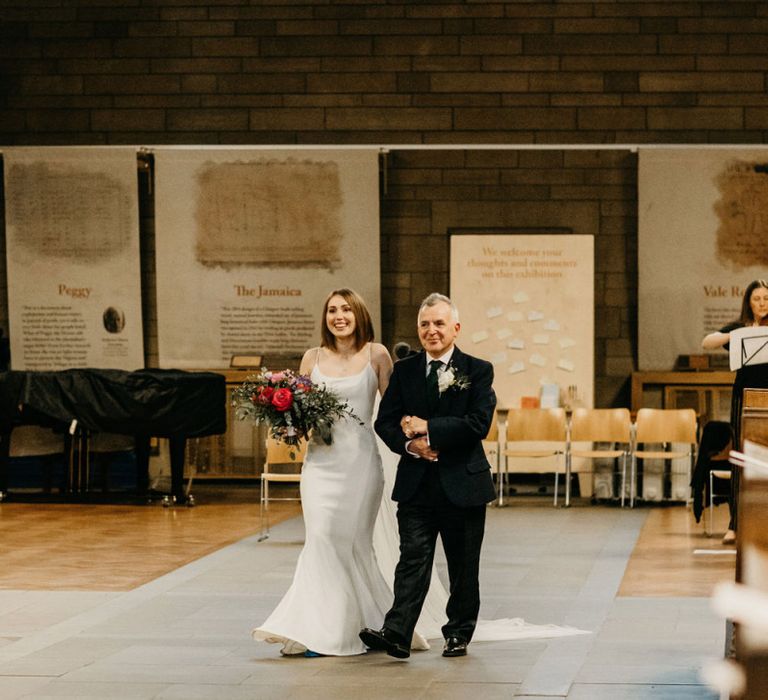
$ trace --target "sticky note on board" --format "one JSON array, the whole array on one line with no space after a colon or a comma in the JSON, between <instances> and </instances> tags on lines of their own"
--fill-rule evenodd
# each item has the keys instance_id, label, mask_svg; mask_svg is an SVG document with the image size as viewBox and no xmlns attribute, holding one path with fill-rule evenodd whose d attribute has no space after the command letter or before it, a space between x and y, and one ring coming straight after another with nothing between
<instances>
[{"instance_id":1,"label":"sticky note on board","mask_svg":"<svg viewBox=\"0 0 768 700\"><path fill-rule=\"evenodd\" d=\"M524 317L523 313L519 311L509 311L506 316L509 321L515 322L522 321Z\"/></svg>"},{"instance_id":2,"label":"sticky note on board","mask_svg":"<svg viewBox=\"0 0 768 700\"><path fill-rule=\"evenodd\" d=\"M538 311L529 311L527 317L528 321L538 321L543 320L544 314Z\"/></svg>"},{"instance_id":3,"label":"sticky note on board","mask_svg":"<svg viewBox=\"0 0 768 700\"><path fill-rule=\"evenodd\" d=\"M487 318L492 319L490 318L495 318L502 315L503 311L501 307L496 306L491 308L487 309L486 314Z\"/></svg>"},{"instance_id":4,"label":"sticky note on board","mask_svg":"<svg viewBox=\"0 0 768 700\"><path fill-rule=\"evenodd\" d=\"M572 372L575 370L575 365L572 361L565 359L561 358L557 364L557 368L565 371Z\"/></svg>"},{"instance_id":5,"label":"sticky note on board","mask_svg":"<svg viewBox=\"0 0 768 700\"><path fill-rule=\"evenodd\" d=\"M553 319L549 319L544 326L545 329L551 331L556 331L560 330L560 326L558 322Z\"/></svg>"},{"instance_id":6,"label":"sticky note on board","mask_svg":"<svg viewBox=\"0 0 768 700\"><path fill-rule=\"evenodd\" d=\"M471 339L474 343L478 343L488 339L489 335L487 331L483 330L481 331L477 331L471 335Z\"/></svg>"},{"instance_id":7,"label":"sticky note on board","mask_svg":"<svg viewBox=\"0 0 768 700\"><path fill-rule=\"evenodd\" d=\"M513 294L512 299L514 303L521 303L529 301L529 297L527 293L523 291L518 291Z\"/></svg>"},{"instance_id":8,"label":"sticky note on board","mask_svg":"<svg viewBox=\"0 0 768 700\"><path fill-rule=\"evenodd\" d=\"M535 334L533 337L533 343L541 345L549 345L549 335L545 334Z\"/></svg>"},{"instance_id":9,"label":"sticky note on board","mask_svg":"<svg viewBox=\"0 0 768 700\"><path fill-rule=\"evenodd\" d=\"M572 347L576 345L575 341L571 338L563 338L559 340L559 344L561 348L565 349L566 348Z\"/></svg>"},{"instance_id":10,"label":"sticky note on board","mask_svg":"<svg viewBox=\"0 0 768 700\"><path fill-rule=\"evenodd\" d=\"M514 374L525 371L525 364L519 360L518 362L512 363L507 370L509 374Z\"/></svg>"},{"instance_id":11,"label":"sticky note on board","mask_svg":"<svg viewBox=\"0 0 768 700\"><path fill-rule=\"evenodd\" d=\"M529 357L529 363L536 366L542 367L546 365L547 361L545 357L537 353L535 353Z\"/></svg>"},{"instance_id":12,"label":"sticky note on board","mask_svg":"<svg viewBox=\"0 0 768 700\"><path fill-rule=\"evenodd\" d=\"M508 329L504 328L505 329L501 329L496 332L496 337L500 340L502 340L512 335L512 331Z\"/></svg>"},{"instance_id":13,"label":"sticky note on board","mask_svg":"<svg viewBox=\"0 0 768 700\"><path fill-rule=\"evenodd\" d=\"M515 338L507 342L507 347L511 349L525 349L525 344L524 340L519 338Z\"/></svg>"}]
</instances>

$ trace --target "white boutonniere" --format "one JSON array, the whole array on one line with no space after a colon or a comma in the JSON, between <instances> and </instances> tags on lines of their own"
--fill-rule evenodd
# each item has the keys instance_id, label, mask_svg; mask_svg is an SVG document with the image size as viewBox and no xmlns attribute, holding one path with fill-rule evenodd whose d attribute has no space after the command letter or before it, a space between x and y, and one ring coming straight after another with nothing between
<instances>
[{"instance_id":1,"label":"white boutonniere","mask_svg":"<svg viewBox=\"0 0 768 700\"><path fill-rule=\"evenodd\" d=\"M438 374L438 390L440 395L450 389L457 390L462 390L468 388L471 383L468 376L459 372L452 364L449 364L442 372Z\"/></svg>"}]
</instances>

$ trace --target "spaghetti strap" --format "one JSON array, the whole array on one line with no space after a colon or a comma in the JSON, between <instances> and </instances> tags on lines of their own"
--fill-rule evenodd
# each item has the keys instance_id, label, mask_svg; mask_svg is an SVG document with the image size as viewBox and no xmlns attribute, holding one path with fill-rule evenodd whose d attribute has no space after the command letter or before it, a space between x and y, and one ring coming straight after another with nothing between
<instances>
[{"instance_id":1,"label":"spaghetti strap","mask_svg":"<svg viewBox=\"0 0 768 700\"><path fill-rule=\"evenodd\" d=\"M315 349L317 350L316 355L315 365L319 370L319 360L321 347L319 346Z\"/></svg>"},{"instance_id":2,"label":"spaghetti strap","mask_svg":"<svg viewBox=\"0 0 768 700\"><path fill-rule=\"evenodd\" d=\"M370 341L368 344L369 351L368 356L368 361L370 365L372 358L372 344Z\"/></svg>"}]
</instances>

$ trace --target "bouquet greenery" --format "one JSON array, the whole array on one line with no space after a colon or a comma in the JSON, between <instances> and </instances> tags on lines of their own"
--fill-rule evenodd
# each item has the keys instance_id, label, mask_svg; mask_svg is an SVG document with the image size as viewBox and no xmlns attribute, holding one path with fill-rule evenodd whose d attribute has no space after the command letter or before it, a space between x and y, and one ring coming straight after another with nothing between
<instances>
[{"instance_id":1,"label":"bouquet greenery","mask_svg":"<svg viewBox=\"0 0 768 700\"><path fill-rule=\"evenodd\" d=\"M265 423L269 428L272 437L289 445L296 445L310 433L330 446L332 439L332 426L336 420L347 416L361 423L347 403L323 384L315 384L307 375L300 375L288 369L275 372L262 368L257 374L248 377L243 384L232 391L232 405L235 409L235 415L239 420L251 419L258 423Z\"/></svg>"}]
</instances>

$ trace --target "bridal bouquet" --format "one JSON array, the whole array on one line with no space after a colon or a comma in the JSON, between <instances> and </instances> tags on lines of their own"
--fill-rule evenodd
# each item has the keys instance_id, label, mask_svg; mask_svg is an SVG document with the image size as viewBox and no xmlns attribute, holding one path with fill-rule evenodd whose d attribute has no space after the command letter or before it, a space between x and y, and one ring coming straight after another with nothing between
<instances>
[{"instance_id":1,"label":"bridal bouquet","mask_svg":"<svg viewBox=\"0 0 768 700\"><path fill-rule=\"evenodd\" d=\"M298 374L288 369L275 372L262 368L259 373L248 377L243 384L232 391L232 405L235 409L236 418L241 420L250 419L268 426L272 437L289 445L297 445L302 439L306 439L310 432L328 445L332 442L332 426L335 421L346 416L360 422L346 402L324 385L315 383L307 376Z\"/></svg>"}]
</instances>

